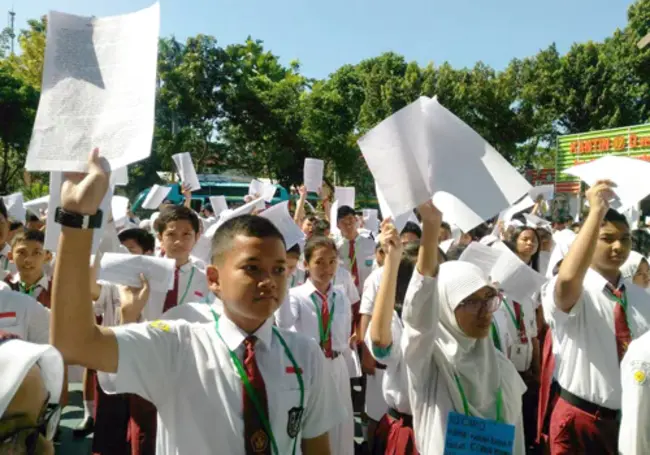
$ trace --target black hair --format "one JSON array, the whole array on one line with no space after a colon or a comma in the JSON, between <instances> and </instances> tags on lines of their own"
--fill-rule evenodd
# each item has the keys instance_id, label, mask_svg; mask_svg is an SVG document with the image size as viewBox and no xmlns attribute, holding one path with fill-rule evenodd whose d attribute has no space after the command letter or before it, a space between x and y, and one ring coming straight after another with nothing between
<instances>
[{"instance_id":1,"label":"black hair","mask_svg":"<svg viewBox=\"0 0 650 455\"><path fill-rule=\"evenodd\" d=\"M214 211L210 203L208 203L203 206L203 209L208 211L213 214L214 214Z\"/></svg>"},{"instance_id":2,"label":"black hair","mask_svg":"<svg viewBox=\"0 0 650 455\"><path fill-rule=\"evenodd\" d=\"M326 232L330 230L331 228L329 221L322 219L317 219L313 222L312 229L312 236L327 236Z\"/></svg>"},{"instance_id":3,"label":"black hair","mask_svg":"<svg viewBox=\"0 0 650 455\"><path fill-rule=\"evenodd\" d=\"M315 215L311 214L304 218L303 223L306 219L306 221L309 221L313 223L317 221L318 219L319 218Z\"/></svg>"},{"instance_id":4,"label":"black hair","mask_svg":"<svg viewBox=\"0 0 650 455\"><path fill-rule=\"evenodd\" d=\"M199 219L195 212L188 207L175 205L168 205L161 209L159 217L156 220L155 226L156 230L159 234L163 234L169 223L175 221L180 221L182 220L190 222L195 233L198 233L200 228Z\"/></svg>"},{"instance_id":5,"label":"black hair","mask_svg":"<svg viewBox=\"0 0 650 455\"><path fill-rule=\"evenodd\" d=\"M32 222L39 222L41 221L39 217L35 214L31 212L28 211L26 215L26 221L27 223Z\"/></svg>"},{"instance_id":6,"label":"black hair","mask_svg":"<svg viewBox=\"0 0 650 455\"><path fill-rule=\"evenodd\" d=\"M301 255L301 248L299 243L296 243L296 244L287 250L287 254L293 254L299 256Z\"/></svg>"},{"instance_id":7,"label":"black hair","mask_svg":"<svg viewBox=\"0 0 650 455\"><path fill-rule=\"evenodd\" d=\"M447 252L446 257L448 261L457 260L459 260L460 257L464 251L467 247L467 244L454 244L449 248Z\"/></svg>"},{"instance_id":8,"label":"black hair","mask_svg":"<svg viewBox=\"0 0 650 455\"><path fill-rule=\"evenodd\" d=\"M440 229L443 229L448 231L451 232L451 227L449 223L443 221L440 225Z\"/></svg>"},{"instance_id":9,"label":"black hair","mask_svg":"<svg viewBox=\"0 0 650 455\"><path fill-rule=\"evenodd\" d=\"M517 251L516 244L518 239L521 234L526 231L532 231L537 239L538 247L536 252L532 256L530 265L533 270L539 272L539 256L541 244L541 239L535 228L527 226L522 226L516 228L511 234L509 242L505 242L510 249L517 255Z\"/></svg>"},{"instance_id":10,"label":"black hair","mask_svg":"<svg viewBox=\"0 0 650 455\"><path fill-rule=\"evenodd\" d=\"M19 221L13 221L11 222L10 223L10 231L13 231L23 227L23 223Z\"/></svg>"},{"instance_id":11,"label":"black hair","mask_svg":"<svg viewBox=\"0 0 650 455\"><path fill-rule=\"evenodd\" d=\"M400 235L405 234L411 233L417 236L418 239L420 239L422 235L422 231L420 227L415 223L410 221L408 221L405 225L400 234Z\"/></svg>"},{"instance_id":12,"label":"black hair","mask_svg":"<svg viewBox=\"0 0 650 455\"><path fill-rule=\"evenodd\" d=\"M349 215L356 216L356 213L353 208L349 206L344 205L338 208L337 217L337 222Z\"/></svg>"},{"instance_id":13,"label":"black hair","mask_svg":"<svg viewBox=\"0 0 650 455\"><path fill-rule=\"evenodd\" d=\"M132 240L136 242L142 249L144 253L151 251L152 253L155 249L155 239L153 235L148 231L144 229L138 228L132 228L121 231L118 235L118 238L121 244L128 240Z\"/></svg>"},{"instance_id":14,"label":"black hair","mask_svg":"<svg viewBox=\"0 0 650 455\"><path fill-rule=\"evenodd\" d=\"M626 217L620 213L615 210L610 208L606 213L602 223L610 222L611 223L619 223L623 224L629 228L629 224Z\"/></svg>"},{"instance_id":15,"label":"black hair","mask_svg":"<svg viewBox=\"0 0 650 455\"><path fill-rule=\"evenodd\" d=\"M12 248L17 244L21 242L34 241L44 245L45 240L45 236L44 232L37 230L27 230L17 233L13 238L11 244Z\"/></svg>"},{"instance_id":16,"label":"black hair","mask_svg":"<svg viewBox=\"0 0 650 455\"><path fill-rule=\"evenodd\" d=\"M559 273L559 271L564 259L559 260L561 261L556 262L558 263L554 266L552 273L554 277L555 276Z\"/></svg>"},{"instance_id":17,"label":"black hair","mask_svg":"<svg viewBox=\"0 0 650 455\"><path fill-rule=\"evenodd\" d=\"M8 212L5 204L3 199L1 197L0 200L0 215L2 215L7 221L8 219Z\"/></svg>"},{"instance_id":18,"label":"black hair","mask_svg":"<svg viewBox=\"0 0 650 455\"><path fill-rule=\"evenodd\" d=\"M338 251L335 242L331 239L327 237L321 236L312 236L307 242L304 254L306 262L308 263L317 249L325 247L326 248L331 248L336 254Z\"/></svg>"},{"instance_id":19,"label":"black hair","mask_svg":"<svg viewBox=\"0 0 650 455\"><path fill-rule=\"evenodd\" d=\"M404 247L398 270L395 300L395 311L401 316L403 305L406 295L416 264L419 251L419 242L409 242Z\"/></svg>"},{"instance_id":20,"label":"black hair","mask_svg":"<svg viewBox=\"0 0 650 455\"><path fill-rule=\"evenodd\" d=\"M221 225L214 234L212 241L212 262L217 263L230 249L234 238L239 235L261 239L272 238L279 239L286 248L286 244L283 236L274 224L266 218L254 215L243 215L228 220Z\"/></svg>"}]
</instances>

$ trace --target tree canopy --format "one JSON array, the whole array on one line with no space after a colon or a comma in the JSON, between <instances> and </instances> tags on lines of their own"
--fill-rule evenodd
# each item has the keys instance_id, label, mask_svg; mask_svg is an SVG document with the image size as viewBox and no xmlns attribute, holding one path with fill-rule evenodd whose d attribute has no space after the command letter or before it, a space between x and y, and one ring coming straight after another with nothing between
<instances>
[{"instance_id":1,"label":"tree canopy","mask_svg":"<svg viewBox=\"0 0 650 455\"><path fill-rule=\"evenodd\" d=\"M420 65L392 52L340 67L324 79L315 81L302 75L297 60L286 66L260 41L250 37L243 43L220 47L215 37L202 34L189 38L183 43L171 36L159 40L157 109L152 155L147 161L130 167L130 188L132 194L157 181L156 171L172 171L171 154L190 151L199 172L237 171L247 175L268 177L286 186L301 183L303 158L314 157L327 161L326 175L340 184L353 184L361 194L373 193L372 179L355 141L376 124L420 96L438 96L439 101L476 130L519 170L553 166L554 139L559 135L642 123L650 120L650 46L641 50L635 44L650 31L650 0L638 0L629 8L626 28L616 30L602 42L576 43L562 56L553 43L528 58L514 59L500 72L479 61L471 68L454 68L448 63ZM28 28L19 34L20 53L9 56L7 31L0 33L0 160L3 166L0 176L0 191L8 192L22 186L22 171L40 88L47 23L45 18L28 21Z\"/></svg>"}]
</instances>

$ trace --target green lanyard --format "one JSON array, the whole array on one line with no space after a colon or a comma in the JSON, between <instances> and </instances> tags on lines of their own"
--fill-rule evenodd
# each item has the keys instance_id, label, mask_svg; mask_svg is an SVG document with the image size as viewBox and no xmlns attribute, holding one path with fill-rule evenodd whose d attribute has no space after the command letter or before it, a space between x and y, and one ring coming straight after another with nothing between
<instances>
[{"instance_id":1,"label":"green lanyard","mask_svg":"<svg viewBox=\"0 0 650 455\"><path fill-rule=\"evenodd\" d=\"M19 292L20 292L27 295L32 296L38 287L37 283L29 288L21 281L20 283L19 281Z\"/></svg>"},{"instance_id":2,"label":"green lanyard","mask_svg":"<svg viewBox=\"0 0 650 455\"><path fill-rule=\"evenodd\" d=\"M336 298L336 294L334 291L332 294L332 302L331 311L329 311L330 315L327 327L324 327L322 319L321 309L320 309L313 293L311 296L311 298L314 305L318 322L319 331L321 347L325 343L330 333L333 319L334 319L334 313Z\"/></svg>"},{"instance_id":3,"label":"green lanyard","mask_svg":"<svg viewBox=\"0 0 650 455\"><path fill-rule=\"evenodd\" d=\"M295 273L292 275L290 288L293 288L295 285L296 277Z\"/></svg>"},{"instance_id":4,"label":"green lanyard","mask_svg":"<svg viewBox=\"0 0 650 455\"><path fill-rule=\"evenodd\" d=\"M520 328L520 324L515 315L510 307L507 302L507 299L504 298L502 301L503 305L507 308L509 314L518 332L519 332Z\"/></svg>"},{"instance_id":5,"label":"green lanyard","mask_svg":"<svg viewBox=\"0 0 650 455\"><path fill-rule=\"evenodd\" d=\"M264 411L257 395L251 384L240 360L235 352L228 348L229 354L247 393L251 399L266 431L270 438L275 455L279 455L279 451L277 445L268 417ZM294 357L284 339L275 326L271 329L277 337L281 344L294 369L300 390L300 410L304 410L304 384L301 371ZM227 343L220 334L218 325L219 319L219 315L211 308L210 310L215 321L215 329L218 336L227 348ZM298 432L294 438L293 453L295 455L296 451L297 438Z\"/></svg>"},{"instance_id":6,"label":"green lanyard","mask_svg":"<svg viewBox=\"0 0 650 455\"><path fill-rule=\"evenodd\" d=\"M466 416L471 416L469 408L469 404L464 391L463 387L457 374L454 374L457 386L459 390L463 404L464 412ZM496 413L496 421L500 423L504 423L502 415L502 391L500 386L497 390Z\"/></svg>"},{"instance_id":7,"label":"green lanyard","mask_svg":"<svg viewBox=\"0 0 650 455\"><path fill-rule=\"evenodd\" d=\"M3 261L4 265L3 266L3 270L8 270L9 262L9 261L8 257L4 256L3 257Z\"/></svg>"},{"instance_id":8,"label":"green lanyard","mask_svg":"<svg viewBox=\"0 0 650 455\"><path fill-rule=\"evenodd\" d=\"M493 321L491 325L491 333L493 341L496 347L499 351L503 352L502 348L499 334L498 330L494 321Z\"/></svg>"},{"instance_id":9,"label":"green lanyard","mask_svg":"<svg viewBox=\"0 0 650 455\"><path fill-rule=\"evenodd\" d=\"M192 268L187 286L181 299L179 300L178 305L182 305L184 301L191 286L192 280L195 273L195 269L193 265Z\"/></svg>"}]
</instances>

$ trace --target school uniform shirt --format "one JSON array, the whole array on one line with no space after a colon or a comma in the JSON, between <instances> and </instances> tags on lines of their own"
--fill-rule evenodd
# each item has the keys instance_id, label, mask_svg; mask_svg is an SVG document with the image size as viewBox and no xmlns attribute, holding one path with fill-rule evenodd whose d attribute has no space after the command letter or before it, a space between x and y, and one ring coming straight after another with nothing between
<instances>
[{"instance_id":1,"label":"school uniform shirt","mask_svg":"<svg viewBox=\"0 0 650 455\"><path fill-rule=\"evenodd\" d=\"M20 273L16 272L15 274L8 275L5 281L7 282L12 290L26 294L34 298L45 307L50 308L51 306L51 291L50 287L51 283L51 279L45 273L41 278L30 290L29 292L22 292L20 285L21 281Z\"/></svg>"},{"instance_id":2,"label":"school uniform shirt","mask_svg":"<svg viewBox=\"0 0 650 455\"><path fill-rule=\"evenodd\" d=\"M507 315L505 326L508 333L512 341L510 355L504 352L511 360L519 372L523 372L528 371L532 363L533 351L533 340L537 335L537 330L536 315L534 309L533 299L529 299L523 302L519 302L521 310L521 321L525 331L520 331L517 327L518 322L516 316L515 305L514 301L506 296L502 302L499 311L503 310L504 316ZM502 319L500 315L498 319Z\"/></svg>"},{"instance_id":3,"label":"school uniform shirt","mask_svg":"<svg viewBox=\"0 0 650 455\"><path fill-rule=\"evenodd\" d=\"M508 357L515 340L516 334L516 330L504 304L502 303L497 310L493 314L493 324L496 331L496 336L491 330L491 336L495 345L502 353Z\"/></svg>"},{"instance_id":4,"label":"school uniform shirt","mask_svg":"<svg viewBox=\"0 0 650 455\"><path fill-rule=\"evenodd\" d=\"M194 302L187 303L173 308L164 313L161 319L168 320L183 320L192 323L205 323L215 321L212 312L213 311L220 316L223 312L223 304L220 299L216 298L212 303Z\"/></svg>"},{"instance_id":5,"label":"school uniform shirt","mask_svg":"<svg viewBox=\"0 0 650 455\"><path fill-rule=\"evenodd\" d=\"M360 295L358 290L354 283L354 279L349 271L342 267L337 267L336 273L333 280L333 285L341 289L346 295L351 303L352 305L360 301Z\"/></svg>"},{"instance_id":6,"label":"school uniform shirt","mask_svg":"<svg viewBox=\"0 0 650 455\"><path fill-rule=\"evenodd\" d=\"M156 455L201 454L219 453L237 455L245 455L243 407L243 384L230 358L230 350L243 362L244 340L248 335L223 314L219 321L219 335L212 321L205 324L191 324L184 321L157 321L146 324L132 324L113 328L118 343L119 355L117 374L98 374L100 384L109 379L109 386L114 386L117 393L134 393L153 403L158 411ZM304 383L304 412L297 437L296 454L302 454L300 440L314 438L327 432L344 418L343 406L320 348L311 340L299 334L279 330L301 372ZM300 406L300 391L294 367L276 334L272 330L273 323L271 318L254 333L258 340L255 349L256 362L264 380L271 426L280 454L292 454L294 443L287 431L289 414L292 408Z\"/></svg>"},{"instance_id":7,"label":"school uniform shirt","mask_svg":"<svg viewBox=\"0 0 650 455\"><path fill-rule=\"evenodd\" d=\"M15 274L17 271L16 265L9 260L9 254L11 251L11 246L6 243L0 251L0 273L3 273L3 278L10 274Z\"/></svg>"},{"instance_id":8,"label":"school uniform shirt","mask_svg":"<svg viewBox=\"0 0 650 455\"><path fill-rule=\"evenodd\" d=\"M557 281L557 277L549 281L542 291L542 301L545 317L552 331L556 366L554 377L561 387L582 399L613 410L619 410L621 406L621 391L620 370L614 328L614 313L615 303L605 289L607 280L594 270L589 269L583 282L583 292L576 304L568 314L556 307L554 290ZM626 316L633 339L645 333L650 327L650 295L628 280L624 280L628 302Z\"/></svg>"},{"instance_id":9,"label":"school uniform shirt","mask_svg":"<svg viewBox=\"0 0 650 455\"><path fill-rule=\"evenodd\" d=\"M352 274L353 268L353 258L357 266L359 282L357 286L359 293L362 293L363 287L365 281L372 271L372 266L374 258L375 248L375 242L368 238L358 235L356 236L354 247L355 254L350 254L350 241L343 238L337 241L338 254L342 266Z\"/></svg>"},{"instance_id":10,"label":"school uniform shirt","mask_svg":"<svg viewBox=\"0 0 650 455\"><path fill-rule=\"evenodd\" d=\"M30 296L13 291L4 289L0 291L0 330L17 335L25 341L42 344L49 344L49 331L50 311Z\"/></svg>"},{"instance_id":11,"label":"school uniform shirt","mask_svg":"<svg viewBox=\"0 0 650 455\"><path fill-rule=\"evenodd\" d=\"M366 280L364 284L361 300L360 309L360 314L372 316L376 296L378 292L381 281L383 271L383 267L380 267L375 270L373 270Z\"/></svg>"},{"instance_id":12,"label":"school uniform shirt","mask_svg":"<svg viewBox=\"0 0 650 455\"><path fill-rule=\"evenodd\" d=\"M391 325L392 342L390 346L383 348L379 347L373 343L370 334L370 328L372 321L366 334L365 343L375 360L387 366L383 374L382 391L384 400L389 407L406 414L412 414L411 406L408 395L408 379L406 369L403 362L401 343L403 331L403 323L398 315L394 310Z\"/></svg>"},{"instance_id":13,"label":"school uniform shirt","mask_svg":"<svg viewBox=\"0 0 650 455\"><path fill-rule=\"evenodd\" d=\"M102 316L102 325L108 327L116 326L121 324L119 311L120 305L120 297L118 288L116 285L102 281L98 281L98 284L101 285L101 290L98 299L93 304L95 315L96 317Z\"/></svg>"},{"instance_id":14,"label":"school uniform shirt","mask_svg":"<svg viewBox=\"0 0 650 455\"><path fill-rule=\"evenodd\" d=\"M619 436L618 450L621 455L642 455L650 453L650 332L646 332L644 335L631 342L621 364L622 406L622 415Z\"/></svg>"}]
</instances>

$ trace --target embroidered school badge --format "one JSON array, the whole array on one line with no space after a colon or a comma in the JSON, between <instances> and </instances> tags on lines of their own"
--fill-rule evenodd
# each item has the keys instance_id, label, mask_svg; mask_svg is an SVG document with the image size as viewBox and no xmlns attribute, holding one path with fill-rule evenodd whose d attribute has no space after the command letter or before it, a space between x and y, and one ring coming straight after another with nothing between
<instances>
[{"instance_id":1,"label":"embroidered school badge","mask_svg":"<svg viewBox=\"0 0 650 455\"><path fill-rule=\"evenodd\" d=\"M301 407L295 407L288 410L287 433L290 438L296 438L300 430L302 417L304 409Z\"/></svg>"},{"instance_id":2,"label":"embroidered school badge","mask_svg":"<svg viewBox=\"0 0 650 455\"><path fill-rule=\"evenodd\" d=\"M635 383L640 386L645 385L647 381L650 374L650 363L641 361L636 361L631 362L630 366L632 373L632 377Z\"/></svg>"},{"instance_id":3,"label":"embroidered school badge","mask_svg":"<svg viewBox=\"0 0 650 455\"><path fill-rule=\"evenodd\" d=\"M255 453L259 453L263 452L267 449L268 445L268 437L265 431L260 429L255 432L251 437L251 447Z\"/></svg>"},{"instance_id":4,"label":"embroidered school badge","mask_svg":"<svg viewBox=\"0 0 650 455\"><path fill-rule=\"evenodd\" d=\"M644 384L647 378L647 377L644 371L640 370L636 370L633 375L633 377L636 383L640 385Z\"/></svg>"},{"instance_id":5,"label":"embroidered school badge","mask_svg":"<svg viewBox=\"0 0 650 455\"><path fill-rule=\"evenodd\" d=\"M157 320L150 323L150 327L166 332L170 332L170 326L166 323L165 322L160 320Z\"/></svg>"}]
</instances>

